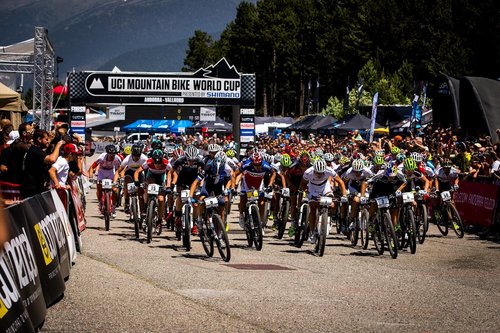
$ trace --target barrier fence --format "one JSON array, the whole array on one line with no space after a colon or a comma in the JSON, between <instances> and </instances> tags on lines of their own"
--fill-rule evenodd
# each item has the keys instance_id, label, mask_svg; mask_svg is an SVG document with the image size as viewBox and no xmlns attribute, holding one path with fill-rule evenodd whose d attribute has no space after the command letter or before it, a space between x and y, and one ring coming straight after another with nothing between
<instances>
[{"instance_id":1,"label":"barrier fence","mask_svg":"<svg viewBox=\"0 0 500 333\"><path fill-rule=\"evenodd\" d=\"M9 233L8 240L0 254L0 332L34 332L43 324L48 308L63 298L65 288L65 282L69 277L71 268L76 259L77 251L81 250L81 233L85 228L84 211L80 200L83 189L80 182L76 181L72 183L73 190L58 192L53 190L31 197L4 209L4 213Z\"/></svg>"},{"instance_id":2,"label":"barrier fence","mask_svg":"<svg viewBox=\"0 0 500 333\"><path fill-rule=\"evenodd\" d=\"M498 217L499 203L498 195L499 195L500 186L496 185L466 181L461 181L460 186L458 191L454 193L454 199L455 205L465 225L469 225L484 228L489 228L493 226Z\"/></svg>"}]
</instances>

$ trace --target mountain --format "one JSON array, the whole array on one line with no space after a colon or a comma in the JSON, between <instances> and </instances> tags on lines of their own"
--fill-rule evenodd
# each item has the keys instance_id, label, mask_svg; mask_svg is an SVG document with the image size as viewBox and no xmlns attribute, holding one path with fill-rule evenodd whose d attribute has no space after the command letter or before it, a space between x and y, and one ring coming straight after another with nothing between
<instances>
[{"instance_id":1,"label":"mountain","mask_svg":"<svg viewBox=\"0 0 500 333\"><path fill-rule=\"evenodd\" d=\"M62 0L9 0L0 2L0 45L8 45L34 37L34 26L42 26L47 28L50 41L53 45L57 55L65 60L58 66L62 78L67 70L96 70L100 69L111 70L116 64L121 70L166 71L180 71L187 47L187 41L198 29L217 36L236 15L236 9L241 0Z\"/></svg>"}]
</instances>

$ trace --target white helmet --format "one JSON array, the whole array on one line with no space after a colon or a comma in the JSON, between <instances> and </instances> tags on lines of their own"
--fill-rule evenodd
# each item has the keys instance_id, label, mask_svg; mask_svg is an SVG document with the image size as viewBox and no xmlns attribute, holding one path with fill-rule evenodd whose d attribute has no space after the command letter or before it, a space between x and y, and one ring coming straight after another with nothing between
<instances>
[{"instance_id":1,"label":"white helmet","mask_svg":"<svg viewBox=\"0 0 500 333\"><path fill-rule=\"evenodd\" d=\"M263 155L263 159L267 162L270 163L272 163L273 160L273 156L271 155L266 153L266 154Z\"/></svg>"},{"instance_id":2,"label":"white helmet","mask_svg":"<svg viewBox=\"0 0 500 333\"><path fill-rule=\"evenodd\" d=\"M313 169L314 167L314 172L319 173L324 173L327 167L326 161L322 159L318 159L314 164Z\"/></svg>"},{"instance_id":3,"label":"white helmet","mask_svg":"<svg viewBox=\"0 0 500 333\"><path fill-rule=\"evenodd\" d=\"M211 152L216 152L220 151L220 146L217 144L209 144L208 147L208 151Z\"/></svg>"},{"instance_id":4,"label":"white helmet","mask_svg":"<svg viewBox=\"0 0 500 333\"><path fill-rule=\"evenodd\" d=\"M323 155L324 160L328 162L332 162L334 159L334 158L333 154L329 153L327 153Z\"/></svg>"},{"instance_id":5,"label":"white helmet","mask_svg":"<svg viewBox=\"0 0 500 333\"><path fill-rule=\"evenodd\" d=\"M412 154L411 152L411 156L416 163L418 163L422 162L422 156L421 154L417 152L413 152Z\"/></svg>"},{"instance_id":6,"label":"white helmet","mask_svg":"<svg viewBox=\"0 0 500 333\"><path fill-rule=\"evenodd\" d=\"M220 161L221 163L225 163L226 161L226 154L222 151L220 151L216 153L215 157L214 157L217 162L217 160Z\"/></svg>"},{"instance_id":7,"label":"white helmet","mask_svg":"<svg viewBox=\"0 0 500 333\"><path fill-rule=\"evenodd\" d=\"M352 164L352 168L354 171L359 172L363 170L364 166L364 164L362 160L360 159L355 159Z\"/></svg>"},{"instance_id":8,"label":"white helmet","mask_svg":"<svg viewBox=\"0 0 500 333\"><path fill-rule=\"evenodd\" d=\"M197 148L192 145L189 145L185 150L185 155L187 159L192 160L196 159L198 157L198 153L199 153Z\"/></svg>"}]
</instances>

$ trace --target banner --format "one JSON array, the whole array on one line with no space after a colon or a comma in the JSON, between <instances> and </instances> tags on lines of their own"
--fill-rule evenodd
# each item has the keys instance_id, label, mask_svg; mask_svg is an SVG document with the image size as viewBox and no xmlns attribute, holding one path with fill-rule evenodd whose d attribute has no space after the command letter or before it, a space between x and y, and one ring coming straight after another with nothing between
<instances>
[{"instance_id":1,"label":"banner","mask_svg":"<svg viewBox=\"0 0 500 333\"><path fill-rule=\"evenodd\" d=\"M109 119L112 120L125 120L125 106L116 106L112 107L109 107Z\"/></svg>"},{"instance_id":2,"label":"banner","mask_svg":"<svg viewBox=\"0 0 500 333\"><path fill-rule=\"evenodd\" d=\"M373 140L374 132L375 128L377 111L378 97L378 92L374 94L372 106L372 113L370 129L369 143L371 143Z\"/></svg>"},{"instance_id":3,"label":"banner","mask_svg":"<svg viewBox=\"0 0 500 333\"><path fill-rule=\"evenodd\" d=\"M488 227L492 225L496 202L500 187L495 185L465 181L461 181L459 191L454 193L454 197L455 205L465 225L473 225L477 226Z\"/></svg>"},{"instance_id":4,"label":"banner","mask_svg":"<svg viewBox=\"0 0 500 333\"><path fill-rule=\"evenodd\" d=\"M75 262L77 254L75 239L69 220L67 213L69 209L69 195L67 190L60 189L62 190L53 190L49 193L51 193L53 202L55 206L56 211L62 223L63 229L66 236L69 254L70 265Z\"/></svg>"},{"instance_id":5,"label":"banner","mask_svg":"<svg viewBox=\"0 0 500 333\"><path fill-rule=\"evenodd\" d=\"M43 324L46 314L46 306L39 275L38 267L36 262L31 240L29 236L24 223L18 223L25 220L23 204L10 207L5 214L8 221L8 226L11 239L4 244L4 251L13 265L14 271L14 276L18 286L23 305L27 311L33 327L37 328Z\"/></svg>"}]
</instances>

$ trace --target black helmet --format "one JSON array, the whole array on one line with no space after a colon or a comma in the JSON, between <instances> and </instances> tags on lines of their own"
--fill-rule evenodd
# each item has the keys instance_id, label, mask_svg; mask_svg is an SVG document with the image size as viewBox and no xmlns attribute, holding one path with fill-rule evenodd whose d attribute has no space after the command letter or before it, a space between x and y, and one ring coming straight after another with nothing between
<instances>
[{"instance_id":1,"label":"black helmet","mask_svg":"<svg viewBox=\"0 0 500 333\"><path fill-rule=\"evenodd\" d=\"M117 154L117 149L115 145L111 144L105 147L105 150L107 154Z\"/></svg>"},{"instance_id":2,"label":"black helmet","mask_svg":"<svg viewBox=\"0 0 500 333\"><path fill-rule=\"evenodd\" d=\"M151 157L155 163L161 163L161 162L163 159L163 151L159 149L152 151Z\"/></svg>"},{"instance_id":3,"label":"black helmet","mask_svg":"<svg viewBox=\"0 0 500 333\"><path fill-rule=\"evenodd\" d=\"M141 156L142 152L142 148L141 145L137 144L135 144L132 146L132 150L131 155L135 157L137 157Z\"/></svg>"},{"instance_id":4,"label":"black helmet","mask_svg":"<svg viewBox=\"0 0 500 333\"><path fill-rule=\"evenodd\" d=\"M159 140L154 140L151 145L151 149L156 150L161 150L163 147L162 142Z\"/></svg>"}]
</instances>

